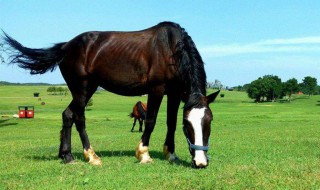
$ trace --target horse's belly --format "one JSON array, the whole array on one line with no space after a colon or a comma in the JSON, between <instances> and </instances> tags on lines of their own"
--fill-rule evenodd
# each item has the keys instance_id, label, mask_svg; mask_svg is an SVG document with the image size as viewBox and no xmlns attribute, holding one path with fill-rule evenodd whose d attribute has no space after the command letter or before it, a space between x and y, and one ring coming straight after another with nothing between
<instances>
[{"instance_id":1,"label":"horse's belly","mask_svg":"<svg viewBox=\"0 0 320 190\"><path fill-rule=\"evenodd\" d=\"M137 96L147 94L147 86L144 84L140 82L132 82L124 83L118 84L120 83L109 82L107 81L102 84L99 85L106 90L111 92L114 93L125 96Z\"/></svg>"}]
</instances>

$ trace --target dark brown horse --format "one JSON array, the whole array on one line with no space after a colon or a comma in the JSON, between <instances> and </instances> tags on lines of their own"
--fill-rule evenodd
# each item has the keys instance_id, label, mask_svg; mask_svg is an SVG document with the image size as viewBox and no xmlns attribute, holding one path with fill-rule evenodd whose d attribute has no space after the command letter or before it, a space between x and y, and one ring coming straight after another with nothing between
<instances>
[{"instance_id":1,"label":"dark brown horse","mask_svg":"<svg viewBox=\"0 0 320 190\"><path fill-rule=\"evenodd\" d=\"M147 104L143 103L140 101L138 101L133 108L132 113L131 113L128 115L132 118L134 118L133 126L132 127L131 132L135 131L134 130L135 125L137 120L139 121L139 132L142 132L143 121L145 121L146 117L147 108Z\"/></svg>"},{"instance_id":2,"label":"dark brown horse","mask_svg":"<svg viewBox=\"0 0 320 190\"><path fill-rule=\"evenodd\" d=\"M175 23L169 22L163 22L155 26L141 31L131 32L86 32L79 35L67 42L57 44L50 48L40 49L34 49L25 47L11 37L4 33L4 44L11 49L10 63L16 63L22 68L30 70L30 74L43 74L48 71L52 71L58 66L71 92L73 99L62 115L63 126L61 132L61 142L58 156L68 163L74 160L71 150L71 133L72 125L75 124L83 145L85 157L90 164L98 165L102 163L100 159L95 153L89 141L85 128L85 106L99 85L109 91L120 95L133 96L148 94L148 106L145 125L145 129L136 149L136 156L140 163L153 162L149 154L149 140L154 128L160 104L165 94L167 95L167 133L164 145L165 158L170 161L174 161L178 158L175 153L175 134L178 108L181 101L185 102L183 113L183 129L186 136L192 158L192 166L199 168L206 167L208 163L207 155L211 124L213 118L209 103L213 102L219 92L206 96L206 75L202 59L192 39L182 27Z\"/></svg>"}]
</instances>

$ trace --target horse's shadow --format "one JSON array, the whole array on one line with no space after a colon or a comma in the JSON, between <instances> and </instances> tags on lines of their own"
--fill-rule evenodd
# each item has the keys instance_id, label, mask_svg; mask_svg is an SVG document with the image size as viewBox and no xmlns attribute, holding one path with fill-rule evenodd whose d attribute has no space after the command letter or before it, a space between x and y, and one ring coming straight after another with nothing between
<instances>
[{"instance_id":1,"label":"horse's shadow","mask_svg":"<svg viewBox=\"0 0 320 190\"><path fill-rule=\"evenodd\" d=\"M134 157L135 153L135 151L133 150L123 150L121 151L96 151L96 153L100 158L111 157ZM35 156L26 156L27 159L35 160L40 161L61 160L57 157L59 156L49 155L39 155ZM162 152L158 151L151 151L149 152L151 157L156 160L166 160ZM85 163L86 162L84 156L82 152L74 152L73 155L75 159L76 162L81 162ZM171 164L173 164L186 167L190 167L191 165L192 164L184 160L179 159L179 160L176 161ZM135 163L139 163L138 159ZM61 162L62 163L63 163L62 159Z\"/></svg>"}]
</instances>

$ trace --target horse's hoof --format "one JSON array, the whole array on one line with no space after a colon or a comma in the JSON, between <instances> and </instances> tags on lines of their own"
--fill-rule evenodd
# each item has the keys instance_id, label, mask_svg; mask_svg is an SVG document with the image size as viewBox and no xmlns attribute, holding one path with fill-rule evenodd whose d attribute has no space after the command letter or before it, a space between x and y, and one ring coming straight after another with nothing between
<instances>
[{"instance_id":1,"label":"horse's hoof","mask_svg":"<svg viewBox=\"0 0 320 190\"><path fill-rule=\"evenodd\" d=\"M140 165L141 164L153 163L153 159L149 157L150 158L145 158L140 161Z\"/></svg>"},{"instance_id":2,"label":"horse's hoof","mask_svg":"<svg viewBox=\"0 0 320 190\"><path fill-rule=\"evenodd\" d=\"M143 146L143 144L141 140L140 139L138 146L136 148L136 155L135 153L136 158L140 161L141 164L149 163L153 163L153 159L150 157L148 148L147 146Z\"/></svg>"},{"instance_id":3,"label":"horse's hoof","mask_svg":"<svg viewBox=\"0 0 320 190\"><path fill-rule=\"evenodd\" d=\"M90 160L88 163L92 165L98 166L102 165L102 162L100 158L99 157L93 160Z\"/></svg>"},{"instance_id":4,"label":"horse's hoof","mask_svg":"<svg viewBox=\"0 0 320 190\"><path fill-rule=\"evenodd\" d=\"M166 160L167 160L171 163L178 161L179 161L179 159L176 155L175 153L170 153L168 150L168 148L165 144L163 150Z\"/></svg>"},{"instance_id":5,"label":"horse's hoof","mask_svg":"<svg viewBox=\"0 0 320 190\"><path fill-rule=\"evenodd\" d=\"M65 164L68 164L74 162L74 159L71 153L66 153L68 154L59 154L59 158L61 158Z\"/></svg>"},{"instance_id":6,"label":"horse's hoof","mask_svg":"<svg viewBox=\"0 0 320 190\"><path fill-rule=\"evenodd\" d=\"M67 164L70 165L68 164L73 165L77 164L79 163L75 160L73 160L65 164Z\"/></svg>"},{"instance_id":7,"label":"horse's hoof","mask_svg":"<svg viewBox=\"0 0 320 190\"><path fill-rule=\"evenodd\" d=\"M172 155L171 152L167 160L171 163L176 162L180 161L179 160L179 159L174 152Z\"/></svg>"},{"instance_id":8,"label":"horse's hoof","mask_svg":"<svg viewBox=\"0 0 320 190\"><path fill-rule=\"evenodd\" d=\"M91 146L90 147L88 150L84 149L84 156L86 160L87 160L89 164L94 165L102 165L102 161L101 160L96 154Z\"/></svg>"}]
</instances>

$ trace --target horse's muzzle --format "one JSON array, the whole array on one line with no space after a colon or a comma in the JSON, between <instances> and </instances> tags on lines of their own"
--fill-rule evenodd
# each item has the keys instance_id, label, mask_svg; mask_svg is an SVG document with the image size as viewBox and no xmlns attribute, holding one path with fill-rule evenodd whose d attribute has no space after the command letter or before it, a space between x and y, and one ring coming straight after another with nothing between
<instances>
[{"instance_id":1,"label":"horse's muzzle","mask_svg":"<svg viewBox=\"0 0 320 190\"><path fill-rule=\"evenodd\" d=\"M209 160L207 159L199 162L199 161L193 159L192 162L192 167L198 169L206 168L208 166L209 162Z\"/></svg>"},{"instance_id":2,"label":"horse's muzzle","mask_svg":"<svg viewBox=\"0 0 320 190\"><path fill-rule=\"evenodd\" d=\"M198 159L194 158L192 160L192 167L195 168L199 169L201 168L205 168L209 165L209 161L207 157L206 157L202 159Z\"/></svg>"}]
</instances>

